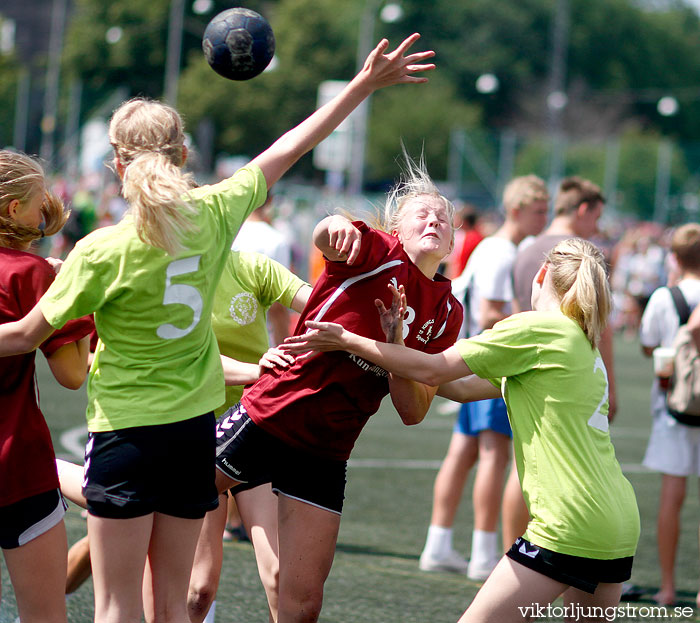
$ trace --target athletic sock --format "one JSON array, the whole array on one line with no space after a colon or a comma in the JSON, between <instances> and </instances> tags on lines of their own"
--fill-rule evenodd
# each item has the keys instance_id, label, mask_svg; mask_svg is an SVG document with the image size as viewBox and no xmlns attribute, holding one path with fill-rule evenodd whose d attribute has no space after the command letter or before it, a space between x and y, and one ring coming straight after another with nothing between
<instances>
[{"instance_id":1,"label":"athletic sock","mask_svg":"<svg viewBox=\"0 0 700 623\"><path fill-rule=\"evenodd\" d=\"M435 525L430 525L428 531L427 537L424 549L424 553L437 558L447 556L452 549L453 528Z\"/></svg>"},{"instance_id":2,"label":"athletic sock","mask_svg":"<svg viewBox=\"0 0 700 623\"><path fill-rule=\"evenodd\" d=\"M472 536L471 561L477 564L489 563L498 557L498 533L480 530L473 530Z\"/></svg>"}]
</instances>

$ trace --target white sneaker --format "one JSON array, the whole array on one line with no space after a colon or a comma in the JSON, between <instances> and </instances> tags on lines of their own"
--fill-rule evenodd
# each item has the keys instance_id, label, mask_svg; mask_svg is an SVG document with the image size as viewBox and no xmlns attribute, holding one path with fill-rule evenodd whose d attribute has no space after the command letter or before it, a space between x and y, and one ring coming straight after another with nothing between
<instances>
[{"instance_id":1,"label":"white sneaker","mask_svg":"<svg viewBox=\"0 0 700 623\"><path fill-rule=\"evenodd\" d=\"M470 560L468 564L467 573L468 579L475 581L482 581L486 580L500 560L501 559L497 558L489 561L478 561Z\"/></svg>"},{"instance_id":2,"label":"white sneaker","mask_svg":"<svg viewBox=\"0 0 700 623\"><path fill-rule=\"evenodd\" d=\"M429 555L424 551L421 555L419 562L419 568L424 571L444 571L458 573L465 573L468 567L467 560L454 550L450 550L448 554L443 556L437 557Z\"/></svg>"}]
</instances>

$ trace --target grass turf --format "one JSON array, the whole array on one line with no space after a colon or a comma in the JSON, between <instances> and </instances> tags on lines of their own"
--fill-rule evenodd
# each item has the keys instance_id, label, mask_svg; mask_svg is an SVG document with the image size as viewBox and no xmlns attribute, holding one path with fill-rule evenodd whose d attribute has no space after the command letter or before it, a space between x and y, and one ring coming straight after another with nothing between
<instances>
[{"instance_id":1,"label":"grass turf","mask_svg":"<svg viewBox=\"0 0 700 623\"><path fill-rule=\"evenodd\" d=\"M456 622L480 585L456 574L419 572L417 564L429 521L433 480L449 441L454 415L440 415L437 401L426 420L418 427L404 427L387 401L377 415L372 418L357 444L349 470L345 507L334 565L327 583L321 620L326 623L376 622L381 623ZM657 590L659 579L655 532L660 476L639 468L650 429L648 401L652 365L641 356L638 344L619 338L616 345L616 365L619 412L611 431L617 455L636 491L642 519L642 533L631 581L645 589L643 598L614 620L647 620L700 621L698 613L693 608L698 587L698 510L697 479L689 479L688 494L682 516L682 530L677 559L677 580L680 611L652 611L651 595ZM266 602L257 575L251 545L226 542L224 566L217 604L217 622L238 623L267 620ZM57 454L63 458L80 459L70 453L83 441L80 434L64 434L84 424L85 389L69 393L48 376L43 360L39 365L42 407L51 427ZM69 621L86 623L93 618L92 585L90 580L68 599ZM455 527L455 547L464 554L468 553L472 522L469 480ZM3 563L0 623L13 622L17 615L7 571ZM85 534L85 522L75 507L71 507L65 520L70 544Z\"/></svg>"}]
</instances>

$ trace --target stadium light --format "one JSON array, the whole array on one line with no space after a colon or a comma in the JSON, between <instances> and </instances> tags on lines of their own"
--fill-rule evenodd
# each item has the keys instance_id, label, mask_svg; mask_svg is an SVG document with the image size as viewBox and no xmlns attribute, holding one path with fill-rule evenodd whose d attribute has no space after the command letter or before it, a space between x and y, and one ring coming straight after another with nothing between
<instances>
[{"instance_id":1,"label":"stadium light","mask_svg":"<svg viewBox=\"0 0 700 623\"><path fill-rule=\"evenodd\" d=\"M213 0L195 0L192 4L192 9L195 14L199 15L203 15L208 13L213 9L214 5Z\"/></svg>"},{"instance_id":2,"label":"stadium light","mask_svg":"<svg viewBox=\"0 0 700 623\"><path fill-rule=\"evenodd\" d=\"M660 115L665 116L663 117L673 116L677 114L679 110L679 102L675 97L671 96L664 96L658 100L657 105L657 109Z\"/></svg>"},{"instance_id":3,"label":"stadium light","mask_svg":"<svg viewBox=\"0 0 700 623\"><path fill-rule=\"evenodd\" d=\"M106 31L105 35L105 39L109 44L113 45L120 41L123 35L123 29L118 26L112 26Z\"/></svg>"},{"instance_id":4,"label":"stadium light","mask_svg":"<svg viewBox=\"0 0 700 623\"><path fill-rule=\"evenodd\" d=\"M491 94L497 91L500 85L498 77L491 73L486 73L479 76L476 81L475 86L478 93L485 94Z\"/></svg>"}]
</instances>

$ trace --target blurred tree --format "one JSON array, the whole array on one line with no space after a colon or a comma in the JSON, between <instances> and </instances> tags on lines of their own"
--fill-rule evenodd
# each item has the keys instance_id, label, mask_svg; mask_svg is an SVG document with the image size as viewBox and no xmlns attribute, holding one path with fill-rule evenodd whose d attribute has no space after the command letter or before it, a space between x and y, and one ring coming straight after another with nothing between
<instances>
[{"instance_id":1,"label":"blurred tree","mask_svg":"<svg viewBox=\"0 0 700 623\"><path fill-rule=\"evenodd\" d=\"M547 158L547 96L553 19L557 0L471 0L467 4L447 0L400 0L404 15L392 25L376 20L375 40L386 35L393 46L412 31L423 33L418 47L435 49L437 65L429 88L404 87L381 92L372 100L367 147L368 182L374 183L395 175L401 137L414 155L424 147L430 170L438 177L444 176L451 128L513 129L521 136L541 135L542 157ZM630 0L570 0L565 79L568 103L562 114L562 127L569 141L633 134L652 137L667 136L700 142L700 17L681 0L647 3ZM201 35L210 17L232 4L224 0L214 0L213 8L204 16L194 13L192 0L186 0L182 63L178 107L185 115L189 131L198 137L202 128L213 129L211 153L254 155L315 108L318 84L326 79L348 79L354 74L360 17L373 0L249 0L245 5L269 17L276 35L278 66L249 82L229 82L210 71L201 52ZM131 95L162 96L170 0L75 0L65 44L62 96L67 99L67 86L76 77L83 85L82 117L89 116L116 88L126 85ZM677 115L664 117L656 109L658 98L670 93L681 105ZM487 72L496 75L499 85L490 93L479 93L476 87L477 78ZM291 174L322 179L306 157ZM7 68L0 62L0 89L13 90ZM647 190L639 195L653 196L653 178L645 174ZM575 164L587 169L594 158L582 156Z\"/></svg>"},{"instance_id":2,"label":"blurred tree","mask_svg":"<svg viewBox=\"0 0 700 623\"><path fill-rule=\"evenodd\" d=\"M0 101L5 102L4 106L0 106L0 146L7 145L12 145L15 119L15 110L19 77L19 66L13 55L0 53Z\"/></svg>"}]
</instances>

